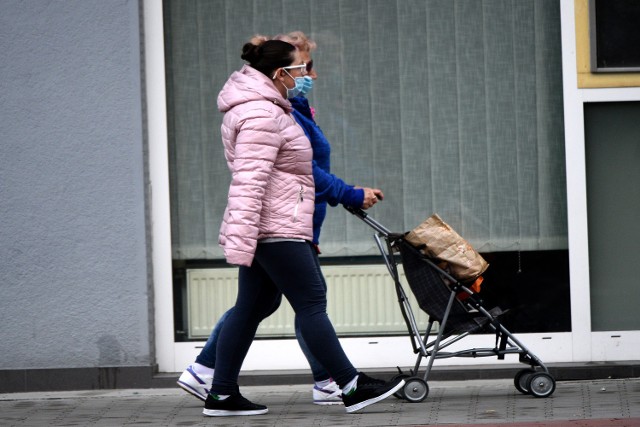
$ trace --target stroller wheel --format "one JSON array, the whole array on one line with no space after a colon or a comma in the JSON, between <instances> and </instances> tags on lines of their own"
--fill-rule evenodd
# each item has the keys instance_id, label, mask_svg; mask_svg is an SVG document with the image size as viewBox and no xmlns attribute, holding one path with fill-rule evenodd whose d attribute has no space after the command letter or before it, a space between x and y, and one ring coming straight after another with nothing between
<instances>
[{"instance_id":1,"label":"stroller wheel","mask_svg":"<svg viewBox=\"0 0 640 427\"><path fill-rule=\"evenodd\" d=\"M528 384L528 380L531 375L535 373L535 369L523 369L517 372L514 378L514 384L516 389L520 392L524 394L529 394L529 389L527 385Z\"/></svg>"},{"instance_id":2,"label":"stroller wheel","mask_svg":"<svg viewBox=\"0 0 640 427\"><path fill-rule=\"evenodd\" d=\"M418 403L423 401L428 396L429 390L428 384L421 378L414 377L406 380L406 382L403 388L403 392L406 400L411 403Z\"/></svg>"},{"instance_id":3,"label":"stroller wheel","mask_svg":"<svg viewBox=\"0 0 640 427\"><path fill-rule=\"evenodd\" d=\"M394 396L399 399L405 399L404 390L404 386L394 393ZM398 379L406 379L410 378L410 375L401 373L394 376L391 381L394 381Z\"/></svg>"},{"instance_id":4,"label":"stroller wheel","mask_svg":"<svg viewBox=\"0 0 640 427\"><path fill-rule=\"evenodd\" d=\"M534 374L530 375L527 381L527 388L529 389L529 393L535 397L544 398L550 396L555 390L556 384L554 378L550 375L544 372Z\"/></svg>"}]
</instances>

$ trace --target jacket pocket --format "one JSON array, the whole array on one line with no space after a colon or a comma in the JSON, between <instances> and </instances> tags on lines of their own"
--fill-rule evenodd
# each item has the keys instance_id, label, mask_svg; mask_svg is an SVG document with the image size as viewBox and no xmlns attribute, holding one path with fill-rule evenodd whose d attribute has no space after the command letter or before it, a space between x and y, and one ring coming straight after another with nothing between
<instances>
[{"instance_id":1,"label":"jacket pocket","mask_svg":"<svg viewBox=\"0 0 640 427\"><path fill-rule=\"evenodd\" d=\"M300 205L304 199L303 197L304 189L302 185L299 186L298 194L294 209L293 218L293 222L296 222L297 220L299 208Z\"/></svg>"}]
</instances>

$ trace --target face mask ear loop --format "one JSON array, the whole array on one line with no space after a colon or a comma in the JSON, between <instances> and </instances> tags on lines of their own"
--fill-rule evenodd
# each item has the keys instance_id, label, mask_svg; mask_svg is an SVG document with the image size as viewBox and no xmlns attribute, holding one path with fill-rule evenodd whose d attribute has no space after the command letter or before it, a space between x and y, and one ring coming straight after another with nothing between
<instances>
[{"instance_id":1,"label":"face mask ear loop","mask_svg":"<svg viewBox=\"0 0 640 427\"><path fill-rule=\"evenodd\" d=\"M285 81L281 81L282 85L287 89L287 91L294 89L296 86L295 78L293 78L289 72L285 69L283 69L286 74L294 81L294 87L292 88L288 88L284 82Z\"/></svg>"}]
</instances>

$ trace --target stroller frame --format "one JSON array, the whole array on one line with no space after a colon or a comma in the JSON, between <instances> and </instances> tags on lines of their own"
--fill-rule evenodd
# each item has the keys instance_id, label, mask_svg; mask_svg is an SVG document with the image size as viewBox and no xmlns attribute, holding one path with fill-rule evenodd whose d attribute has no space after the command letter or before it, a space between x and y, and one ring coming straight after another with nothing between
<instances>
[{"instance_id":1,"label":"stroller frame","mask_svg":"<svg viewBox=\"0 0 640 427\"><path fill-rule=\"evenodd\" d=\"M556 381L542 361L502 325L498 316L502 313L499 308L487 310L478 295L444 270L405 240L403 234L392 233L360 208L345 208L376 231L374 238L394 283L402 314L407 326L414 353L418 355L413 369L407 375L398 366L398 374L395 378L404 378L405 386L394 395L410 402L422 402L429 394L428 380L435 360L456 357L496 357L501 361L507 354L518 354L520 363L529 364L529 368L518 371L514 378L514 385L519 392L537 397L548 397L555 391ZM399 249L407 280L421 308L430 316L424 336L420 331L412 308L400 279L397 260L393 249ZM495 347L490 348L474 348L457 351L444 351L449 347L472 333L487 327L496 335ZM418 375L423 359L427 359L426 370L422 376ZM437 333L431 331L436 321L440 324ZM459 299L464 294L464 300Z\"/></svg>"}]
</instances>

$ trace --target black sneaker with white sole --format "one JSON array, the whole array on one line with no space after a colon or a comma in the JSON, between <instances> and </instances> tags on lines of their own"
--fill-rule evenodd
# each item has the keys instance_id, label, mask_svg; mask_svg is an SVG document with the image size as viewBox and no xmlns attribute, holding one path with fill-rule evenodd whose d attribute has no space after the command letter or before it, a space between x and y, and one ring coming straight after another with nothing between
<instances>
[{"instance_id":1,"label":"black sneaker with white sole","mask_svg":"<svg viewBox=\"0 0 640 427\"><path fill-rule=\"evenodd\" d=\"M266 414L268 410L267 406L252 403L238 392L231 395L222 401L214 395L210 394L207 397L203 414L207 416L241 416Z\"/></svg>"},{"instance_id":2,"label":"black sneaker with white sole","mask_svg":"<svg viewBox=\"0 0 640 427\"><path fill-rule=\"evenodd\" d=\"M386 382L369 377L363 373L359 373L356 386L356 389L347 394L343 393L343 402L347 413L351 413L357 411L382 400L390 396L403 387L405 383L403 379L399 378L392 381Z\"/></svg>"}]
</instances>

